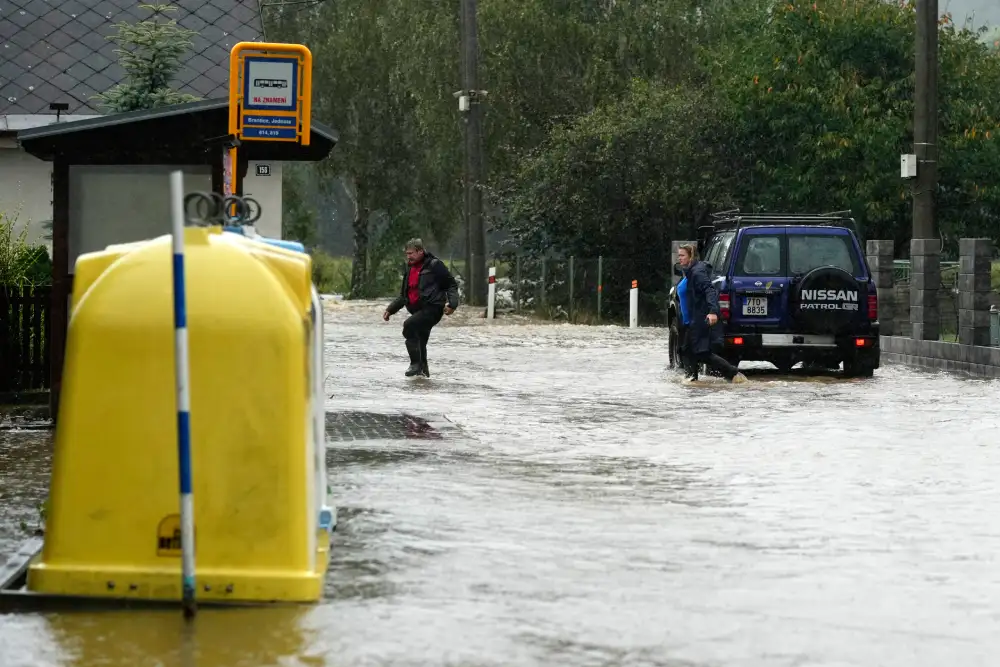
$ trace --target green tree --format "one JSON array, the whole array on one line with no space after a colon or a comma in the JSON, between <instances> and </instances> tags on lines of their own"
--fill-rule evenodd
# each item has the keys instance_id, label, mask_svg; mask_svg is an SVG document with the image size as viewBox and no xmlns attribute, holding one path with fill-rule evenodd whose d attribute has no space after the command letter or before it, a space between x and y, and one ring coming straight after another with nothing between
<instances>
[{"instance_id":1,"label":"green tree","mask_svg":"<svg viewBox=\"0 0 1000 667\"><path fill-rule=\"evenodd\" d=\"M696 225L715 209L731 205L730 188L737 175L727 169L726 150L730 138L720 105L711 92L687 86L655 84L636 79L622 100L605 105L567 126L553 130L550 139L528 159L500 193L507 215L499 224L513 236L521 251L535 256L548 254L619 258L629 260L629 275L612 275L621 279L638 279L642 285L661 286L669 283L671 239L690 238Z\"/></svg>"},{"instance_id":2,"label":"green tree","mask_svg":"<svg viewBox=\"0 0 1000 667\"><path fill-rule=\"evenodd\" d=\"M351 297L373 296L386 263L395 271L400 259L400 247L371 242L373 220L387 215L394 231L385 238L401 237L408 230L421 230L439 238L447 237L456 215L445 192L457 188L450 180L458 162L449 159L456 149L444 141L441 123L454 129L453 146L458 147L457 115L444 72L449 64L457 66L457 49L442 64L433 62L448 44L443 31L450 30L452 21L429 0L371 2L367 0L340 0L303 10L284 8L268 20L278 38L305 43L318 54L314 66L314 113L337 128L341 139L335 151L319 167L322 182L329 183L342 178L353 207L352 226L354 243Z\"/></svg>"},{"instance_id":3,"label":"green tree","mask_svg":"<svg viewBox=\"0 0 1000 667\"><path fill-rule=\"evenodd\" d=\"M134 24L123 22L115 24L118 33L108 37L121 47L115 50L126 73L127 80L94 97L114 113L147 109L188 102L199 101L199 97L173 90L170 85L182 65L182 58L191 44L190 38L198 33L180 27L174 19L167 20L166 16L177 8L164 4L139 4L141 8L153 14L150 18Z\"/></svg>"},{"instance_id":4,"label":"green tree","mask_svg":"<svg viewBox=\"0 0 1000 667\"><path fill-rule=\"evenodd\" d=\"M995 27L984 34L982 38L983 43L987 45L988 48L994 51L1000 51L1000 27Z\"/></svg>"},{"instance_id":5,"label":"green tree","mask_svg":"<svg viewBox=\"0 0 1000 667\"><path fill-rule=\"evenodd\" d=\"M306 42L317 55L314 77L314 109L342 133L335 155L322 166L327 178L343 177L356 197L355 240L356 289L375 271L366 262L383 260L369 248L369 218L387 214L393 227L414 228L439 240L449 239L462 219L462 180L463 146L461 117L452 93L461 87L459 5L428 0L340 0L308 8L290 7L268 10L268 24L281 40ZM483 0L479 3L481 88L485 89L484 154L488 183L504 183L526 154L537 147L556 127L592 110L596 104L617 99L627 90L632 76L679 80L694 62L691 46L703 31L696 11L709 0L653 0L643 3L596 3L586 0ZM392 260L397 261L398 248L392 248Z\"/></svg>"},{"instance_id":6,"label":"green tree","mask_svg":"<svg viewBox=\"0 0 1000 667\"><path fill-rule=\"evenodd\" d=\"M728 36L731 51L720 44L705 55L711 83L725 93L739 137L733 148L744 177L736 195L743 206L774 210L828 210L853 209L879 238L906 216L905 185L898 173L899 154L905 153L912 110L912 71L913 17L880 0L847 2L773 2L762 8L770 15L767 21L759 12L756 32L749 26Z\"/></svg>"},{"instance_id":7,"label":"green tree","mask_svg":"<svg viewBox=\"0 0 1000 667\"><path fill-rule=\"evenodd\" d=\"M726 97L739 137L733 145L744 178L735 194L741 203L771 210L836 210L850 208L859 219L868 238L894 238L899 248L908 245L912 204L908 184L898 176L899 154L912 152L914 17L913 3L889 3L879 0L767 2L747 10L758 14L755 21L744 16L725 39L703 53L709 83ZM996 164L998 143L993 139L1000 113L1000 60L980 42L980 33L956 28L946 16L940 30L940 188L937 205L940 228L949 249L961 235L996 234L994 212L1000 210L1000 199L988 176L988 164Z\"/></svg>"},{"instance_id":8,"label":"green tree","mask_svg":"<svg viewBox=\"0 0 1000 667\"><path fill-rule=\"evenodd\" d=\"M699 68L677 86L652 75L636 78L624 98L599 101L597 108L562 127L553 126L541 147L527 155L517 152L520 164L499 190L505 216L500 222L528 252L631 257L638 263L637 272L660 285L671 238L688 237L711 209L731 206L777 211L853 210L868 238L894 238L902 249L910 240L911 186L899 177L899 155L912 150L914 7L875 0L834 0L800 1L748 0L738 3L721 2L708 8L697 44ZM953 249L961 236L997 236L1000 190L990 175L1000 161L1000 57L988 51L976 32L958 29L946 17L941 25L941 101L939 221L946 248Z\"/></svg>"},{"instance_id":9,"label":"green tree","mask_svg":"<svg viewBox=\"0 0 1000 667\"><path fill-rule=\"evenodd\" d=\"M898 159L912 147L914 18L913 4L875 0L664 0L595 3L589 0L480 0L481 89L486 89L484 137L491 217L529 251L652 257L649 271L662 271L668 239L684 236L714 207L732 206L773 210L854 210L869 238L895 238L902 249L909 240L910 186L899 177ZM354 295L370 290L384 266L398 262L396 240L413 230L444 240L459 225L462 209L462 125L453 95L460 85L458 4L418 0L341 0L309 6L269 9L279 39L307 43L316 55L313 109L341 131L341 144L321 167L321 182L343 179L354 202ZM1000 62L979 33L955 29L946 19L941 26L941 188L938 199L942 232L949 244L961 235L996 234L1000 198L990 174L999 157ZM390 221L379 242L371 237L373 219Z\"/></svg>"},{"instance_id":10,"label":"green tree","mask_svg":"<svg viewBox=\"0 0 1000 667\"><path fill-rule=\"evenodd\" d=\"M318 241L317 230L316 212L308 199L308 190L305 183L305 177L300 166L293 163L288 163L283 166L282 177L282 238L297 240L307 247L314 247Z\"/></svg>"},{"instance_id":11,"label":"green tree","mask_svg":"<svg viewBox=\"0 0 1000 667\"><path fill-rule=\"evenodd\" d=\"M625 95L634 79L672 83L686 79L692 72L695 45L704 35L704 24L697 18L712 0L647 0L643 2L596 2L585 0L484 0L480 2L482 85L489 93L485 118L488 177L494 183L501 182L518 167L523 154L541 145L555 128Z\"/></svg>"}]
</instances>

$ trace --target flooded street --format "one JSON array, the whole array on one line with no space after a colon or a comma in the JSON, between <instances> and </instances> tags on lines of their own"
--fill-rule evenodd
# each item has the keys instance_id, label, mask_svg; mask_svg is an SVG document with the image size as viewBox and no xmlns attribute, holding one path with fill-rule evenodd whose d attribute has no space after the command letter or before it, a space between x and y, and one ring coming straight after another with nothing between
<instances>
[{"instance_id":1,"label":"flooded street","mask_svg":"<svg viewBox=\"0 0 1000 667\"><path fill-rule=\"evenodd\" d=\"M451 424L438 437L330 440L330 478L339 512L325 602L315 607L203 613L186 629L179 612L0 616L0 666L5 667L223 667L510 665L737 667L994 665L1000 649L1000 483L1000 383L884 365L871 381L747 374L753 382L735 387L716 380L686 387L666 366L665 330L485 322L465 310L435 328L429 344L431 380L405 378L406 356L398 316L386 325L380 318L384 304L327 302L328 411L411 414ZM7 557L38 518L50 467L47 432L0 432L0 557Z\"/></svg>"}]
</instances>

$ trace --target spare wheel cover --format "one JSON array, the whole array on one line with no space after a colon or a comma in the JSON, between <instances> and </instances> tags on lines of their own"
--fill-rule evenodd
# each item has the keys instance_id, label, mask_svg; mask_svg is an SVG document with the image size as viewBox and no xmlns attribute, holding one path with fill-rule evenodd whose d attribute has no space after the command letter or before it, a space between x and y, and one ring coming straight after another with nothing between
<instances>
[{"instance_id":1,"label":"spare wheel cover","mask_svg":"<svg viewBox=\"0 0 1000 667\"><path fill-rule=\"evenodd\" d=\"M836 334L845 332L857 323L864 295L860 283L849 273L833 265L814 269L806 274L794 287L790 301L791 314L800 325L810 333L825 334Z\"/></svg>"}]
</instances>

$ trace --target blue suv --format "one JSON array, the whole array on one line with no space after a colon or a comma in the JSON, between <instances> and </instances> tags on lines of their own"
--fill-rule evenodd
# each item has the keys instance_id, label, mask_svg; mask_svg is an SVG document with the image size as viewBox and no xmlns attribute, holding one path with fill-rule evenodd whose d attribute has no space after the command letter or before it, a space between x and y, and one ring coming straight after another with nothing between
<instances>
[{"instance_id":1,"label":"blue suv","mask_svg":"<svg viewBox=\"0 0 1000 667\"><path fill-rule=\"evenodd\" d=\"M838 369L842 363L845 377L871 377L880 364L880 348L877 292L853 219L844 212L825 214L742 214L735 210L713 215L713 223L699 228L698 256L710 265L719 300L724 333L724 348L719 353L736 366L741 361L768 361L784 372L801 362L808 369ZM681 367L677 350L679 309L675 287L671 290L668 307L670 367Z\"/></svg>"}]
</instances>

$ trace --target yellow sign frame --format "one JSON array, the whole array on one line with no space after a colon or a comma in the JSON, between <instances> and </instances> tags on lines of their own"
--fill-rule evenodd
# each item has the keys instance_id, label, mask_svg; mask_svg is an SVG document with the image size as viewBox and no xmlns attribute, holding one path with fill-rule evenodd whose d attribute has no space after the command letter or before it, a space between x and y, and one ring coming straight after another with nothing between
<instances>
[{"instance_id":1,"label":"yellow sign frame","mask_svg":"<svg viewBox=\"0 0 1000 667\"><path fill-rule=\"evenodd\" d=\"M306 46L299 44L240 42L232 47L230 55L230 71L229 132L241 140L294 142L306 146L310 145L312 81L312 53ZM243 137L242 116L247 115L244 96L244 78L248 63L254 58L272 60L289 60L297 62L296 76L298 89L294 91L296 100L296 109L291 111L281 110L269 110L256 114L275 118L288 117L299 117L295 138Z\"/></svg>"},{"instance_id":2,"label":"yellow sign frame","mask_svg":"<svg viewBox=\"0 0 1000 667\"><path fill-rule=\"evenodd\" d=\"M256 42L240 42L232 47L230 54L229 91L229 134L241 141L275 141L309 146L311 134L312 67L313 61L311 51L306 46L299 44ZM244 98L246 87L244 79L250 62L256 60L279 61L295 61L298 65L293 71L295 110L270 109L248 112ZM229 148L225 167L226 175L223 195L228 196L235 194L235 175L237 168L237 148ZM295 119L295 136L277 136L277 132L289 130L288 125L273 122L269 125L267 121L278 121L285 119ZM246 136L243 129L260 130L268 127L276 129L276 136ZM247 115L254 115L262 118L263 122L244 124Z\"/></svg>"}]
</instances>

